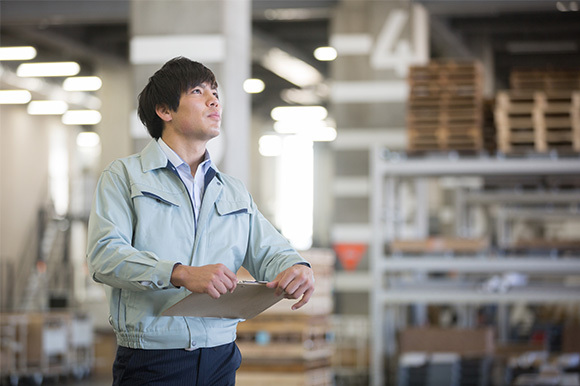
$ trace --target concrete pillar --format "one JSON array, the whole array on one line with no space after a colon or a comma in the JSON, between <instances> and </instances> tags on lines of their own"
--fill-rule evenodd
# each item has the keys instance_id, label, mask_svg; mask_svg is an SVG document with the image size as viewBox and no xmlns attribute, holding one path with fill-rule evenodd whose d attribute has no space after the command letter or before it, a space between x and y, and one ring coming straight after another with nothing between
<instances>
[{"instance_id":1,"label":"concrete pillar","mask_svg":"<svg viewBox=\"0 0 580 386\"><path fill-rule=\"evenodd\" d=\"M250 177L249 165L250 109L250 97L242 91L242 83L250 74L250 45L251 17L249 0L166 0L162 1L144 0L132 0L130 16L130 58L134 72L134 90L136 110L136 96L144 87L148 78L168 60L177 56L184 56L204 64L214 72L219 84L220 97L224 106L224 117L222 123L222 134L207 145L220 170L242 179L248 186ZM135 135L137 148L141 148L148 140L147 135ZM141 124L134 120L136 127Z\"/></svg>"},{"instance_id":2,"label":"concrete pillar","mask_svg":"<svg viewBox=\"0 0 580 386\"><path fill-rule=\"evenodd\" d=\"M372 237L370 197L373 189L370 176L373 148L378 145L396 151L406 149L406 101L408 97L407 74L410 65L425 64L428 60L428 22L426 12L422 6L408 1L343 0L339 3L331 23L330 44L338 50L338 57L331 65L331 113L336 118L338 137L333 144L335 161L333 191L335 206L331 238L333 243L370 243ZM381 296L383 277L380 266L368 255L359 265L359 270L368 270L373 286L369 303L373 340L371 346L371 380L373 385L383 385L390 381L385 379L384 356L393 351L395 342L385 329L388 325Z\"/></svg>"},{"instance_id":3,"label":"concrete pillar","mask_svg":"<svg viewBox=\"0 0 580 386\"><path fill-rule=\"evenodd\" d=\"M338 138L333 144L335 159L335 213L339 214L336 218L331 237L334 242L352 242L367 243L370 239L370 220L369 201L370 190L369 169L370 149L378 145L397 151L406 149L405 111L408 90L406 78L408 67L413 64L424 64L428 59L428 27L426 11L419 5L406 1L375 1L345 0L340 3L331 22L330 44L338 50L338 57L331 65L331 109L337 123ZM357 185L357 190L339 188Z\"/></svg>"}]
</instances>

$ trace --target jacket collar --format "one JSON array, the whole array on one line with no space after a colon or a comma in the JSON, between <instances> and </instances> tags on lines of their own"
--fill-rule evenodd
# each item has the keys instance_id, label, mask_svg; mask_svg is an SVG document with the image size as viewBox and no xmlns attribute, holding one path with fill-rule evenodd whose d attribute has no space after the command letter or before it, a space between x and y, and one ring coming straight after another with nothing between
<instances>
[{"instance_id":1,"label":"jacket collar","mask_svg":"<svg viewBox=\"0 0 580 386\"><path fill-rule=\"evenodd\" d=\"M167 157L156 140L152 139L140 153L141 159L142 171L145 173L153 170L167 167L169 163ZM206 174L206 180L205 182L206 186L213 177L216 176L221 180L220 172L215 164L213 164Z\"/></svg>"},{"instance_id":2,"label":"jacket collar","mask_svg":"<svg viewBox=\"0 0 580 386\"><path fill-rule=\"evenodd\" d=\"M152 139L140 153L141 159L142 171L145 173L156 169L163 168L167 167L168 161L167 156L163 152L160 146L155 139Z\"/></svg>"}]
</instances>

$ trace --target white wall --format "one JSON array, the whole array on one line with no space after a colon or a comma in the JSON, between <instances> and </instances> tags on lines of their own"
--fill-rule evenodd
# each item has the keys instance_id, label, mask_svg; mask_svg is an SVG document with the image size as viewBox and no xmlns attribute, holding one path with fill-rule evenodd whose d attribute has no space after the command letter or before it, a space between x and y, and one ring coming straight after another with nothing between
<instances>
[{"instance_id":1,"label":"white wall","mask_svg":"<svg viewBox=\"0 0 580 386\"><path fill-rule=\"evenodd\" d=\"M48 140L50 131L60 126L60 117L47 117L31 116L26 113L26 106L14 105L2 105L0 112L0 128L2 136L0 143L0 211L0 255L2 259L14 260L19 258L24 252L26 247L34 237L35 226L38 209L48 201L48 167L49 153Z\"/></svg>"}]
</instances>

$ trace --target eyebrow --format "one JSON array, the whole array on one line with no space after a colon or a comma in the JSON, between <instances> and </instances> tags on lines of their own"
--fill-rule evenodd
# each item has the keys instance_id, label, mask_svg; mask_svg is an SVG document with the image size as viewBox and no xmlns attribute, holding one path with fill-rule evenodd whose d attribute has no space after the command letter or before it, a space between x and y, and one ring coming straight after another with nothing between
<instances>
[{"instance_id":1,"label":"eyebrow","mask_svg":"<svg viewBox=\"0 0 580 386\"><path fill-rule=\"evenodd\" d=\"M215 90L215 91L219 90L217 88L213 88L208 82L204 82L196 85L190 86L189 85L188 90L195 89L193 88L200 87L205 89L208 88L211 90Z\"/></svg>"}]
</instances>

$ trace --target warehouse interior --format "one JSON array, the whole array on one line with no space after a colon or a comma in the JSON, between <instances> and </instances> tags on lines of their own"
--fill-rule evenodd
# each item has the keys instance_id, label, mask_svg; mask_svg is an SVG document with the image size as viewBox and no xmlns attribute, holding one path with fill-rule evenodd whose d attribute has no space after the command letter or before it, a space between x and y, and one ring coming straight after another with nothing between
<instances>
[{"instance_id":1,"label":"warehouse interior","mask_svg":"<svg viewBox=\"0 0 580 386\"><path fill-rule=\"evenodd\" d=\"M580 385L580 2L567 0L145 0L4 0L0 2L0 240L1 384L110 384L116 343L109 321L105 290L90 277L85 259L87 223L96 184L102 170L114 160L140 151L151 139L136 116L137 96L149 77L169 58L182 55L202 62L216 73L224 108L222 132L208 147L219 169L243 180L263 215L274 224L313 266L317 291L304 309L292 312L286 300L238 326L237 342L244 358L236 377L239 385L349 386L354 385ZM26 75L26 63L72 62L71 75ZM67 82L82 77L97 84L77 89Z\"/></svg>"}]
</instances>

